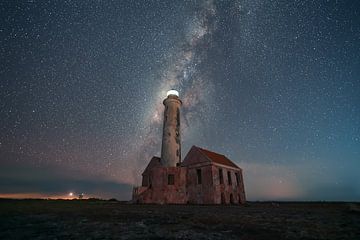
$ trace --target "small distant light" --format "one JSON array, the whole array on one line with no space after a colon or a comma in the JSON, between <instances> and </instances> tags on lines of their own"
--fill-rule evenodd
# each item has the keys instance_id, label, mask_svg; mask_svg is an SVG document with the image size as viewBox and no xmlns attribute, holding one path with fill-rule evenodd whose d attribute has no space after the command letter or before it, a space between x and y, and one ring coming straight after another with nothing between
<instances>
[{"instance_id":1,"label":"small distant light","mask_svg":"<svg viewBox=\"0 0 360 240\"><path fill-rule=\"evenodd\" d=\"M69 196L73 196L73 192L71 192L70 191Z\"/></svg>"},{"instance_id":2,"label":"small distant light","mask_svg":"<svg viewBox=\"0 0 360 240\"><path fill-rule=\"evenodd\" d=\"M175 90L170 90L167 92L167 96L171 95L175 95L175 96L179 97L179 92Z\"/></svg>"}]
</instances>

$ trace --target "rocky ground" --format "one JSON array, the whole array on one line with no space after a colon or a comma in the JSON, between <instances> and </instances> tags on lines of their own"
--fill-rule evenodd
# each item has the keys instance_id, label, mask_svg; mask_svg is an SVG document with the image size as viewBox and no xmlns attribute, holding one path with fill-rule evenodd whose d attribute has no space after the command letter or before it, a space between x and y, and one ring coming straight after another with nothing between
<instances>
[{"instance_id":1,"label":"rocky ground","mask_svg":"<svg viewBox=\"0 0 360 240\"><path fill-rule=\"evenodd\" d=\"M134 205L114 201L64 200L0 200L0 239L268 239L360 239L360 207L358 203L249 203L244 206L207 206L185 205Z\"/></svg>"}]
</instances>

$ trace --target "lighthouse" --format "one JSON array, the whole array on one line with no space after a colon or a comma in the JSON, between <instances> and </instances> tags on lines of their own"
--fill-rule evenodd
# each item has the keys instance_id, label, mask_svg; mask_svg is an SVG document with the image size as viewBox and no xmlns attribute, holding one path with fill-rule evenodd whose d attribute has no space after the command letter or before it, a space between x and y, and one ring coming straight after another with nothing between
<instances>
[{"instance_id":1,"label":"lighthouse","mask_svg":"<svg viewBox=\"0 0 360 240\"><path fill-rule=\"evenodd\" d=\"M153 156L142 174L142 185L133 189L133 203L184 204L243 204L246 202L242 171L242 169L224 155L201 148L193 145L183 160L181 156L180 111L182 103L176 90L170 90L163 101L164 107L163 133L162 140L161 157Z\"/></svg>"},{"instance_id":2,"label":"lighthouse","mask_svg":"<svg viewBox=\"0 0 360 240\"><path fill-rule=\"evenodd\" d=\"M164 111L163 130L162 142L161 157L161 162L162 166L167 167L174 167L181 163L181 148L180 125L180 108L183 102L180 100L178 91L174 90L167 91L167 96L163 103L165 107Z\"/></svg>"}]
</instances>

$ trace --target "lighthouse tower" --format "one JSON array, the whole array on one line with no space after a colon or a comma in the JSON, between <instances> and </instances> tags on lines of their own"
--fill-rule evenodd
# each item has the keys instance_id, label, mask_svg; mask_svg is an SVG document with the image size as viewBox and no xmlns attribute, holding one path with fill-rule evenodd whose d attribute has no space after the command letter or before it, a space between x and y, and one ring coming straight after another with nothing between
<instances>
[{"instance_id":1,"label":"lighthouse tower","mask_svg":"<svg viewBox=\"0 0 360 240\"><path fill-rule=\"evenodd\" d=\"M179 93L174 90L167 91L167 97L163 100L164 108L163 134L162 141L161 158L153 156L142 174L142 185L133 189L133 203L183 204L242 204L246 202L242 173L242 169L224 155L207 150L193 145L189 152L183 160L181 156L180 119L180 109L182 102L179 98ZM227 178L226 185L222 184L223 172Z\"/></svg>"},{"instance_id":2,"label":"lighthouse tower","mask_svg":"<svg viewBox=\"0 0 360 240\"><path fill-rule=\"evenodd\" d=\"M171 90L167 92L167 98L162 102L165 106L164 114L163 133L162 141L161 158L161 164L166 167L173 167L177 166L177 164L181 162L181 149L180 126L180 106L183 104L179 97L179 93L175 90Z\"/></svg>"}]
</instances>

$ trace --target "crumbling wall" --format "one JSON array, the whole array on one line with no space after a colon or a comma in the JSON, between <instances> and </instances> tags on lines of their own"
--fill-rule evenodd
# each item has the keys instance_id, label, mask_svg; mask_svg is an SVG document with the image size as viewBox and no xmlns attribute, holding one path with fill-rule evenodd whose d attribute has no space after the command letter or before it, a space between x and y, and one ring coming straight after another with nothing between
<instances>
[{"instance_id":1,"label":"crumbling wall","mask_svg":"<svg viewBox=\"0 0 360 240\"><path fill-rule=\"evenodd\" d=\"M212 169L211 164L207 163L205 164L195 164L188 167L187 181L188 203L193 204L214 204L214 191L213 182ZM200 172L201 176L198 176ZM200 178L202 180L199 182Z\"/></svg>"},{"instance_id":2,"label":"crumbling wall","mask_svg":"<svg viewBox=\"0 0 360 240\"><path fill-rule=\"evenodd\" d=\"M155 167L149 171L151 183L143 193L137 198L139 203L146 203L169 204L184 204L187 202L186 191L186 168L178 167ZM173 175L173 184L169 184L169 175Z\"/></svg>"},{"instance_id":3,"label":"crumbling wall","mask_svg":"<svg viewBox=\"0 0 360 240\"><path fill-rule=\"evenodd\" d=\"M243 204L246 202L245 193L242 174L242 170L238 169L230 168L226 166L212 165L212 174L214 178L213 185L214 191L214 200L216 204ZM223 177L222 183L220 179L219 169L222 169ZM239 183L237 182L235 173L239 173ZM228 177L228 172L230 172L231 184L229 184ZM232 194L232 202L230 197Z\"/></svg>"}]
</instances>

